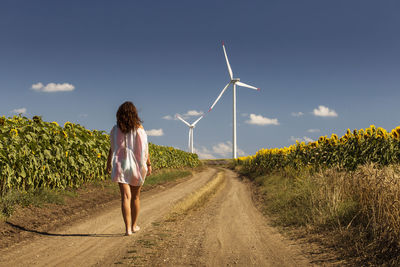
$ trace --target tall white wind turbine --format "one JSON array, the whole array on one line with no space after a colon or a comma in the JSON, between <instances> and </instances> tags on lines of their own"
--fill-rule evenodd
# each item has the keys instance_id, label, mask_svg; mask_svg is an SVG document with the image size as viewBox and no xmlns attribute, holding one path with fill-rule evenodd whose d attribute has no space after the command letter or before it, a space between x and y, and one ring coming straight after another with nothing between
<instances>
[{"instance_id":1,"label":"tall white wind turbine","mask_svg":"<svg viewBox=\"0 0 400 267\"><path fill-rule=\"evenodd\" d=\"M179 119L189 127L189 137L188 146L189 152L194 153L193 138L193 130L198 122L202 119L204 115L203 115L196 120L196 121L191 124L190 124L178 115L175 116Z\"/></svg>"},{"instance_id":2,"label":"tall white wind turbine","mask_svg":"<svg viewBox=\"0 0 400 267\"><path fill-rule=\"evenodd\" d=\"M233 78L233 74L228 58L224 44L224 42L222 42L223 49L226 60L227 65L230 78L230 79L229 83L225 86L219 95L210 108L208 112L210 112L219 100L223 94L232 83L233 87L233 140L232 144L233 148L232 147L233 153L233 158L237 159L237 147L236 126L236 85L240 86L245 87L259 91L260 89L256 87L240 82L240 78Z\"/></svg>"}]
</instances>

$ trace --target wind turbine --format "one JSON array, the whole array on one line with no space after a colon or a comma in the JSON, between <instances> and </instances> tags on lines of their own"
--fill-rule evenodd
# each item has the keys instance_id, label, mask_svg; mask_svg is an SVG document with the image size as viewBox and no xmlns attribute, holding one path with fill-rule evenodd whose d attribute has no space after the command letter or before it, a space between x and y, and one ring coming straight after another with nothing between
<instances>
[{"instance_id":1,"label":"wind turbine","mask_svg":"<svg viewBox=\"0 0 400 267\"><path fill-rule=\"evenodd\" d=\"M260 91L260 89L256 87L240 82L240 78L233 78L233 74L228 58L224 44L222 41L222 45L227 65L229 73L230 79L229 83L225 86L215 101L210 108L208 112L210 112L219 100L223 94L232 83L233 87L233 140L232 144L233 148L233 158L237 159L237 150L236 123L236 85L249 88L259 91Z\"/></svg>"},{"instance_id":2,"label":"wind turbine","mask_svg":"<svg viewBox=\"0 0 400 267\"><path fill-rule=\"evenodd\" d=\"M203 115L196 120L196 121L191 124L190 124L178 115L175 116L179 119L189 127L189 136L188 147L190 152L193 153L194 153L193 140L193 130L198 122L202 119L204 115Z\"/></svg>"}]
</instances>

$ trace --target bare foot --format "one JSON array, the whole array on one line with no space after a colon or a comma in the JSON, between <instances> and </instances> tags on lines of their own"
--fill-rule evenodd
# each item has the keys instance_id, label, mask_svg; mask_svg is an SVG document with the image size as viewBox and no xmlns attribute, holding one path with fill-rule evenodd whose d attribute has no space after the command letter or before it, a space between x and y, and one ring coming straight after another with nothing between
<instances>
[{"instance_id":1,"label":"bare foot","mask_svg":"<svg viewBox=\"0 0 400 267\"><path fill-rule=\"evenodd\" d=\"M129 236L133 234L132 233L131 231L127 231L125 234L125 236Z\"/></svg>"},{"instance_id":2,"label":"bare foot","mask_svg":"<svg viewBox=\"0 0 400 267\"><path fill-rule=\"evenodd\" d=\"M140 227L139 226L135 226L134 228L133 226L133 231L131 232L135 233L139 231L140 229Z\"/></svg>"}]
</instances>

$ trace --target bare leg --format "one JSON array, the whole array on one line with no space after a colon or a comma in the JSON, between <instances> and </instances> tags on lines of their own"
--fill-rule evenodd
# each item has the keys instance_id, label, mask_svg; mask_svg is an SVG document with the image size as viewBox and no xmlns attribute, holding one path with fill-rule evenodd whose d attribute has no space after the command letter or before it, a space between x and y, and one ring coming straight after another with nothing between
<instances>
[{"instance_id":1,"label":"bare leg","mask_svg":"<svg viewBox=\"0 0 400 267\"><path fill-rule=\"evenodd\" d=\"M131 199L131 226L132 232L134 232L138 231L137 225L137 221L140 209L140 194L141 186L130 186L131 194L132 198Z\"/></svg>"},{"instance_id":2,"label":"bare leg","mask_svg":"<svg viewBox=\"0 0 400 267\"><path fill-rule=\"evenodd\" d=\"M131 192L129 184L125 184L119 183L120 190L121 196L121 208L124 221L126 229L126 235L128 235L132 234L131 225L131 199Z\"/></svg>"}]
</instances>

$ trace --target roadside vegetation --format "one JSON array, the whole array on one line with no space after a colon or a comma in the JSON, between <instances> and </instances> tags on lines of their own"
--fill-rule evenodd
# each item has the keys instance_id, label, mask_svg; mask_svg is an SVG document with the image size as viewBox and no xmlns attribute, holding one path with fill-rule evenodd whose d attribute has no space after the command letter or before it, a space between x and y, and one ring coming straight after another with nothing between
<instances>
[{"instance_id":1,"label":"roadside vegetation","mask_svg":"<svg viewBox=\"0 0 400 267\"><path fill-rule=\"evenodd\" d=\"M192 170L186 169L179 170L171 169L167 169L157 172L152 175L147 177L145 182L143 186L143 188L145 188L164 183L174 181L178 179L188 177L192 175Z\"/></svg>"},{"instance_id":2,"label":"roadside vegetation","mask_svg":"<svg viewBox=\"0 0 400 267\"><path fill-rule=\"evenodd\" d=\"M298 143L290 148L270 150L264 149L253 156L246 158L241 158L236 161L236 169L256 183L263 200L265 211L273 217L274 223L280 226L299 228L309 233L317 233L326 236L325 245L336 248L344 258L349 259L354 263L361 266L375 265L400 266L400 155L399 128L394 129L389 135L384 129L372 127L361 131L348 131L344 137L338 138L334 135L330 138L322 137L317 142L306 144Z\"/></svg>"},{"instance_id":3,"label":"roadside vegetation","mask_svg":"<svg viewBox=\"0 0 400 267\"><path fill-rule=\"evenodd\" d=\"M196 191L192 193L179 202L173 207L171 211L165 218L166 221L172 221L176 220L180 216L184 215L191 210L202 206L220 189L222 188L225 182L225 176L223 171L219 171L214 178L202 187Z\"/></svg>"},{"instance_id":4,"label":"roadside vegetation","mask_svg":"<svg viewBox=\"0 0 400 267\"><path fill-rule=\"evenodd\" d=\"M40 188L76 188L87 182L106 179L108 176L105 170L107 157L110 144L108 135L101 131L89 130L78 124L66 122L62 128L55 122L44 122L39 116L34 116L32 120L24 117L16 116L12 118L0 117L0 196L4 196L9 190L34 190ZM167 168L197 167L200 163L197 155L172 148L150 144L149 151L154 171Z\"/></svg>"},{"instance_id":5,"label":"roadside vegetation","mask_svg":"<svg viewBox=\"0 0 400 267\"><path fill-rule=\"evenodd\" d=\"M97 181L85 184L82 185L79 189L75 188L63 189L57 189L41 188L33 190L25 191L18 190L10 191L0 199L0 220L5 220L12 216L16 209L23 208L29 208L29 206L44 207L48 204L64 205L67 199L79 198L83 194L95 188L99 197L99 203L102 201L101 194L108 195L115 195L115 199L118 199L119 191L117 184L113 183L108 179L104 181ZM201 168L200 167L193 169L167 169L156 171L154 175L148 176L143 187L143 191L147 190L155 186L163 184L192 176L193 171L201 170Z\"/></svg>"},{"instance_id":6,"label":"roadside vegetation","mask_svg":"<svg viewBox=\"0 0 400 267\"><path fill-rule=\"evenodd\" d=\"M7 118L3 116L0 120L0 217L4 218L10 216L18 205L24 207L31 205L39 206L48 203L62 204L64 198L72 195L81 187L90 184L101 184L110 178L106 171L106 161L110 144L108 135L104 131L89 130L78 124L67 122L62 126L55 122L46 122L36 115L31 119L19 116ZM160 146L149 143L149 149L154 175L147 177L145 187L170 181L191 175L192 170L202 164L196 154L189 153L170 147Z\"/></svg>"}]
</instances>

